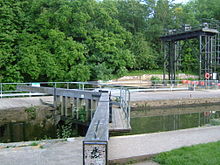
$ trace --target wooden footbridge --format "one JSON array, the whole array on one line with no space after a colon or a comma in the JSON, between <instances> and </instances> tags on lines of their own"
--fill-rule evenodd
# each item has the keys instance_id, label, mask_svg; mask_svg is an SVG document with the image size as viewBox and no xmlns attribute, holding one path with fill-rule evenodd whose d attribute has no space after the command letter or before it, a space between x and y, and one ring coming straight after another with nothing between
<instances>
[{"instance_id":1,"label":"wooden footbridge","mask_svg":"<svg viewBox=\"0 0 220 165\"><path fill-rule=\"evenodd\" d=\"M22 91L41 93L45 93L54 96L54 106L56 110L56 114L62 118L70 118L81 123L90 122L90 124L85 138L83 142L83 165L89 165L93 164L96 165L103 165L108 164L108 153L107 155L108 148L109 132L122 132L131 130L130 121L130 105L129 107L130 95L129 91L125 88L113 88L112 87L110 91L109 88L99 89L70 89L51 87L36 87L24 85L20 86L17 86L17 90Z\"/></svg>"}]
</instances>

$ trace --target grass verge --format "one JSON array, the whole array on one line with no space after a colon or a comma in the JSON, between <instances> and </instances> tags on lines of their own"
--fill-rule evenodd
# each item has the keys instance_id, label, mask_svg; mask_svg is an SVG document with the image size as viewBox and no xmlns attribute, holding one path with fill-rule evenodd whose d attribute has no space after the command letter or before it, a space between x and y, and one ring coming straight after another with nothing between
<instances>
[{"instance_id":1,"label":"grass verge","mask_svg":"<svg viewBox=\"0 0 220 165\"><path fill-rule=\"evenodd\" d=\"M173 150L169 152L165 152L158 155L154 158L154 162L155 161L162 165L220 165L220 141L217 142L204 144L202 144L189 147L183 147L179 149Z\"/></svg>"}]
</instances>

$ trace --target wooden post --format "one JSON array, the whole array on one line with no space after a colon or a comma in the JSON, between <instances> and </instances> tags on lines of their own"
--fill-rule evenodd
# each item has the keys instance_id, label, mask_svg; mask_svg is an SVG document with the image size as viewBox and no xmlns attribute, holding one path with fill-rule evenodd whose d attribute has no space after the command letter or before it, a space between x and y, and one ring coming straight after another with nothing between
<instances>
[{"instance_id":1,"label":"wooden post","mask_svg":"<svg viewBox=\"0 0 220 165\"><path fill-rule=\"evenodd\" d=\"M65 106L65 96L61 96L61 116L64 116L65 114L65 108L64 110Z\"/></svg>"},{"instance_id":2,"label":"wooden post","mask_svg":"<svg viewBox=\"0 0 220 165\"><path fill-rule=\"evenodd\" d=\"M65 116L68 116L66 117L70 116L71 112L71 106L70 101L70 97L65 97Z\"/></svg>"},{"instance_id":3,"label":"wooden post","mask_svg":"<svg viewBox=\"0 0 220 165\"><path fill-rule=\"evenodd\" d=\"M55 96L56 98L56 106L55 113L56 115L60 114L60 107L61 103L60 96Z\"/></svg>"},{"instance_id":4,"label":"wooden post","mask_svg":"<svg viewBox=\"0 0 220 165\"><path fill-rule=\"evenodd\" d=\"M67 113L68 109L67 111L68 107L67 108L68 103L68 97L64 97L65 101L65 103L64 108L65 106L64 116L68 116L68 111Z\"/></svg>"},{"instance_id":5,"label":"wooden post","mask_svg":"<svg viewBox=\"0 0 220 165\"><path fill-rule=\"evenodd\" d=\"M76 117L77 121L79 118L79 106L80 102L79 104L79 98L77 98L76 101Z\"/></svg>"},{"instance_id":6,"label":"wooden post","mask_svg":"<svg viewBox=\"0 0 220 165\"><path fill-rule=\"evenodd\" d=\"M76 118L76 106L77 108L76 102L76 98L73 98L72 109L72 117L75 118Z\"/></svg>"},{"instance_id":7,"label":"wooden post","mask_svg":"<svg viewBox=\"0 0 220 165\"><path fill-rule=\"evenodd\" d=\"M97 105L97 101L95 100L91 100L91 111L90 116L91 120L92 120L94 112L95 112Z\"/></svg>"},{"instance_id":8,"label":"wooden post","mask_svg":"<svg viewBox=\"0 0 220 165\"><path fill-rule=\"evenodd\" d=\"M89 119L89 114L90 104L90 100L86 99L85 101L85 105L86 117L86 121L90 120Z\"/></svg>"},{"instance_id":9,"label":"wooden post","mask_svg":"<svg viewBox=\"0 0 220 165\"><path fill-rule=\"evenodd\" d=\"M79 110L78 115L80 111L82 111L84 99L80 98L79 99L78 105L79 105L78 110L78 112ZM79 118L77 119L80 119L80 116L78 116Z\"/></svg>"},{"instance_id":10,"label":"wooden post","mask_svg":"<svg viewBox=\"0 0 220 165\"><path fill-rule=\"evenodd\" d=\"M53 99L54 105L55 110L57 107L57 99L56 95L57 97L56 92L56 87L54 87Z\"/></svg>"},{"instance_id":11,"label":"wooden post","mask_svg":"<svg viewBox=\"0 0 220 165\"><path fill-rule=\"evenodd\" d=\"M72 100L71 111L71 115L74 119L75 115L75 98L73 96Z\"/></svg>"}]
</instances>

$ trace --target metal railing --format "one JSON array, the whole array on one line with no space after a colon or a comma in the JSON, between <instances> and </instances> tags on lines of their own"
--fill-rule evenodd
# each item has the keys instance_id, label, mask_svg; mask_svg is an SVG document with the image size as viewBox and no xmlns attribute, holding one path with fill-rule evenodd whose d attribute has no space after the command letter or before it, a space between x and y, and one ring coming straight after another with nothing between
<instances>
[{"instance_id":1,"label":"metal railing","mask_svg":"<svg viewBox=\"0 0 220 165\"><path fill-rule=\"evenodd\" d=\"M140 81L132 81L110 82L103 83L95 82L40 82L30 83L32 82L26 83L0 83L0 98L9 97L17 97L38 96L46 95L42 93L40 93L22 92L17 90L16 87L18 85L42 86L45 87L53 87L55 88L60 87L70 89L92 90L107 89L111 92L113 97L117 97L121 98L122 93L125 96L123 91L129 90L129 92L140 91L156 91L171 90L169 91L176 90L189 90L194 89L192 90L201 89L219 89L220 87L220 82L217 80L162 80L142 80Z\"/></svg>"},{"instance_id":2,"label":"metal railing","mask_svg":"<svg viewBox=\"0 0 220 165\"><path fill-rule=\"evenodd\" d=\"M56 94L53 92L46 92L43 90L21 90L16 86L20 86L35 87L41 87L41 89L44 89L44 87L49 87L52 91L57 91L60 87L68 89L76 89L94 91L98 92L100 90L108 90L111 94L111 104L117 106L121 108L125 114L126 119L128 124L130 123L130 92L128 87L125 87L121 85L117 85L98 82L37 82L31 83L33 82L29 82L27 83L0 83L0 98L24 97L41 96L53 96ZM54 97L54 107L56 104L56 97ZM95 110L95 108L92 113L90 114L94 114ZM91 115L91 121L93 116L94 115Z\"/></svg>"},{"instance_id":3,"label":"metal railing","mask_svg":"<svg viewBox=\"0 0 220 165\"><path fill-rule=\"evenodd\" d=\"M220 82L217 80L150 80L140 80L135 81L129 81L113 82L109 82L110 84L115 85L120 85L126 87L127 90L128 88L130 92L147 91L166 91L185 90L190 90L213 89L220 89Z\"/></svg>"}]
</instances>

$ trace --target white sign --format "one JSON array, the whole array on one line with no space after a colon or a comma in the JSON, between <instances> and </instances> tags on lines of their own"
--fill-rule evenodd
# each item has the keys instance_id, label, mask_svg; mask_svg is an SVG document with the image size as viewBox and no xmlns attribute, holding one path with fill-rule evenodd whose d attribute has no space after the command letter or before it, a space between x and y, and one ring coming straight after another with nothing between
<instances>
[{"instance_id":1,"label":"white sign","mask_svg":"<svg viewBox=\"0 0 220 165\"><path fill-rule=\"evenodd\" d=\"M106 145L94 144L96 145L92 144L87 144L85 145L84 146L84 157L85 165L106 165Z\"/></svg>"},{"instance_id":2,"label":"white sign","mask_svg":"<svg viewBox=\"0 0 220 165\"><path fill-rule=\"evenodd\" d=\"M217 78L217 73L213 73L212 76L213 80L216 80Z\"/></svg>"},{"instance_id":3,"label":"white sign","mask_svg":"<svg viewBox=\"0 0 220 165\"><path fill-rule=\"evenodd\" d=\"M40 83L32 83L32 86L35 87L40 87Z\"/></svg>"}]
</instances>

